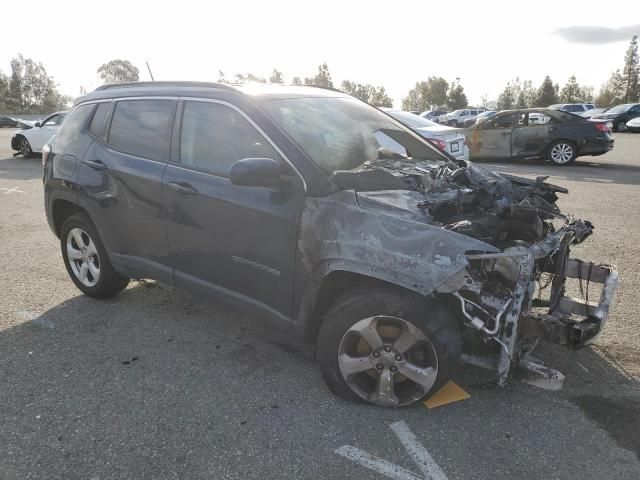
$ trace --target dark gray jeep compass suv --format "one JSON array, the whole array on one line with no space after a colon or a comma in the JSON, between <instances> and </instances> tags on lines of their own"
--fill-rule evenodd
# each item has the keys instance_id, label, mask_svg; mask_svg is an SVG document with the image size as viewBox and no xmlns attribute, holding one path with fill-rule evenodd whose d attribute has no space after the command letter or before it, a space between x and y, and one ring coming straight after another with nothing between
<instances>
[{"instance_id":1,"label":"dark gray jeep compass suv","mask_svg":"<svg viewBox=\"0 0 640 480\"><path fill-rule=\"evenodd\" d=\"M324 379L333 393L386 406L409 405L449 380L461 358L473 362L488 358L501 386L518 372L531 382L558 388L563 375L532 360L532 348L542 339L577 348L591 342L604 326L617 282L616 268L570 259L569 248L592 234L592 224L562 214L554 202L565 189L546 183L544 178L530 179L493 173L470 162L456 161L383 112L338 91L311 87L247 86L186 82L155 82L104 86L76 100L75 106L43 155L46 214L51 228L59 238L65 264L72 280L83 293L98 298L111 297L126 288L130 278L149 278L240 304L261 318L278 323L302 341L313 342ZM585 302L565 296L565 283L575 278L603 285L598 300Z\"/></svg>"}]
</instances>

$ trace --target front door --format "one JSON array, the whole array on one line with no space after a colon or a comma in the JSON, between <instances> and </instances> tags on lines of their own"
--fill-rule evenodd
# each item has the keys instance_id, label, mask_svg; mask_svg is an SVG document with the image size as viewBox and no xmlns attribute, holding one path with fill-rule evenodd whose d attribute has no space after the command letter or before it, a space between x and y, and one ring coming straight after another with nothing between
<instances>
[{"instance_id":1,"label":"front door","mask_svg":"<svg viewBox=\"0 0 640 480\"><path fill-rule=\"evenodd\" d=\"M515 157L538 157L544 154L552 136L554 127L551 117L541 112L521 112L518 116L516 126L512 134L512 155Z\"/></svg>"},{"instance_id":2,"label":"front door","mask_svg":"<svg viewBox=\"0 0 640 480\"><path fill-rule=\"evenodd\" d=\"M284 172L293 173L292 168L245 114L234 106L223 102L200 100L188 100L183 103L178 149L167 168L163 182L166 218L171 257L176 285L225 294L267 309L286 317L290 316L292 284L298 218L304 199L303 187L294 183L280 188L234 186L229 179L230 166L237 160L245 158L272 158L282 163Z\"/></svg>"},{"instance_id":3,"label":"front door","mask_svg":"<svg viewBox=\"0 0 640 480\"><path fill-rule=\"evenodd\" d=\"M28 137L32 150L37 152L41 151L44 145L53 135L57 133L64 118L65 114L63 113L58 113L50 116L43 120L40 127L34 127L29 133Z\"/></svg>"},{"instance_id":4,"label":"front door","mask_svg":"<svg viewBox=\"0 0 640 480\"><path fill-rule=\"evenodd\" d=\"M472 130L468 139L471 158L509 158L511 155L511 137L516 117L516 112L509 112L504 114L497 114L491 119L481 123L479 127Z\"/></svg>"}]
</instances>

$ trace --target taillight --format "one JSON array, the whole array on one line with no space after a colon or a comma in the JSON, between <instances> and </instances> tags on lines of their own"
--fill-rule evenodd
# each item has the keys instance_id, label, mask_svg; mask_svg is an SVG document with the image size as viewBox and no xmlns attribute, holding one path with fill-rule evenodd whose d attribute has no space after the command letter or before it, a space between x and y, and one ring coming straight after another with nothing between
<instances>
[{"instance_id":1,"label":"taillight","mask_svg":"<svg viewBox=\"0 0 640 480\"><path fill-rule=\"evenodd\" d=\"M596 129L597 129L602 132L609 132L609 128L606 122L596 122L595 125Z\"/></svg>"},{"instance_id":2,"label":"taillight","mask_svg":"<svg viewBox=\"0 0 640 480\"><path fill-rule=\"evenodd\" d=\"M446 142L443 141L439 139L432 138L428 138L427 140L440 149L444 151L446 148Z\"/></svg>"},{"instance_id":3,"label":"taillight","mask_svg":"<svg viewBox=\"0 0 640 480\"><path fill-rule=\"evenodd\" d=\"M51 151L51 145L47 143L42 148L42 163L43 167L45 166Z\"/></svg>"}]
</instances>

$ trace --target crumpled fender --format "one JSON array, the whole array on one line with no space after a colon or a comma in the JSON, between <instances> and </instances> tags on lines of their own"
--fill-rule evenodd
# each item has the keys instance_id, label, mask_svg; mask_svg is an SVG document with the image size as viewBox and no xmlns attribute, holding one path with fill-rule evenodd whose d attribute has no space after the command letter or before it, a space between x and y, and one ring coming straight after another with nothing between
<instances>
[{"instance_id":1,"label":"crumpled fender","mask_svg":"<svg viewBox=\"0 0 640 480\"><path fill-rule=\"evenodd\" d=\"M337 270L353 272L396 284L425 295L432 293L441 285L468 265L465 251L496 252L500 250L484 242L426 223L397 216L381 210L363 208L358 205L353 191L340 191L325 197L307 197L300 220L298 242L299 258L314 282L320 283L327 274Z\"/></svg>"}]
</instances>

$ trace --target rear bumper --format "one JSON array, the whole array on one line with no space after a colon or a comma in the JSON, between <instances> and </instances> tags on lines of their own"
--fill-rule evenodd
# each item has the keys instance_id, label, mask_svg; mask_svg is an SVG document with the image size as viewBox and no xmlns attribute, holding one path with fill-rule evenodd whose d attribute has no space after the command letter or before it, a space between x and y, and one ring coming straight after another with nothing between
<instances>
[{"instance_id":1,"label":"rear bumper","mask_svg":"<svg viewBox=\"0 0 640 480\"><path fill-rule=\"evenodd\" d=\"M583 145L579 146L579 155L600 155L608 152L613 149L614 145L614 140L612 136L608 134L605 135L607 136L592 138L586 141Z\"/></svg>"}]
</instances>

